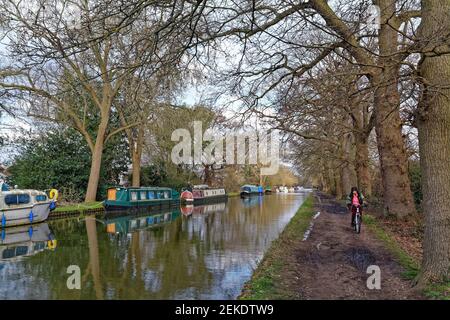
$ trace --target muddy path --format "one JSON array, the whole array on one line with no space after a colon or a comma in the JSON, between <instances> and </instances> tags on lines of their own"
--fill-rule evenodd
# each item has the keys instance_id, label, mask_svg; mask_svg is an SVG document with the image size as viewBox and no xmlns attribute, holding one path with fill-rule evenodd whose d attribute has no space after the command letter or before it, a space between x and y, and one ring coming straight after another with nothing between
<instances>
[{"instance_id":1,"label":"muddy path","mask_svg":"<svg viewBox=\"0 0 450 320\"><path fill-rule=\"evenodd\" d=\"M301 242L294 251L290 260L295 266L295 273L290 275L293 280L290 284L291 289L295 290L301 299L424 299L416 291L411 288L411 283L402 277L402 268L378 239L363 224L361 234L355 234L350 225L350 215L345 206L341 205L329 196L321 193L316 193L316 211L320 211L320 215L315 219L313 227L307 239ZM369 275L366 268L371 265L376 265L380 267L381 273L381 290L375 289L371 290L367 288L367 280Z\"/></svg>"}]
</instances>

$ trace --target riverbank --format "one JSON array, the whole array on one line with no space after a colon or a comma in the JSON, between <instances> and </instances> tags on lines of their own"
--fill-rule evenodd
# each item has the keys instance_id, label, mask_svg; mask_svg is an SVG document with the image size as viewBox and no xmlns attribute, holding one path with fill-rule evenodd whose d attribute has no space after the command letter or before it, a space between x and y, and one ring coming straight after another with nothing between
<instances>
[{"instance_id":1,"label":"riverbank","mask_svg":"<svg viewBox=\"0 0 450 320\"><path fill-rule=\"evenodd\" d=\"M417 273L419 265L415 259L407 254L389 233L384 230L374 217L366 215L363 220L363 228L361 234L354 233L350 226L350 217L346 208L329 196L317 193L314 203L311 197L299 210L277 240L272 245L255 271L250 281L245 285L239 298L244 299L422 299L431 298L446 299L447 284L431 287L422 294L411 287L411 280ZM378 265L381 271L381 289L371 290L367 288L367 269L368 265ZM307 240L303 241L304 233L316 212L321 212L316 220Z\"/></svg>"}]
</instances>

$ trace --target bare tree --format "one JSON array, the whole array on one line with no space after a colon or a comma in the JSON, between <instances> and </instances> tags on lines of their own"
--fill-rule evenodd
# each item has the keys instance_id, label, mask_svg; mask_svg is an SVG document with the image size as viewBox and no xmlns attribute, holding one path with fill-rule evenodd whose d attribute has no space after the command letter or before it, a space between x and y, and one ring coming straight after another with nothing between
<instances>
[{"instance_id":1,"label":"bare tree","mask_svg":"<svg viewBox=\"0 0 450 320\"><path fill-rule=\"evenodd\" d=\"M374 95L374 120L380 157L384 199L386 211L399 217L405 217L415 211L407 169L407 157L404 140L402 136L402 121L400 117L399 70L407 57L414 51L415 45L414 40L415 24L409 22L420 15L420 8L416 2L389 0L373 1L380 9L380 30L374 33L363 28L368 16L366 9L372 3L368 1L340 1L333 3L333 9L326 0L312 0L293 3L287 1L271 2L267 1L239 2L238 6L225 3L220 5L211 13L205 9L206 21L210 22L199 35L199 43L203 44L220 39L226 39L232 44L232 39L237 39L244 51L235 66L235 71L229 79L229 85L232 91L249 101L249 110L263 105L276 88L281 85L293 87L293 79L300 78L318 65L328 56L333 53L340 55L360 68L360 75L368 79Z\"/></svg>"},{"instance_id":2,"label":"bare tree","mask_svg":"<svg viewBox=\"0 0 450 320\"><path fill-rule=\"evenodd\" d=\"M1 87L7 91L21 92L24 98L29 98L29 115L52 121L63 121L77 129L84 136L92 154L92 160L89 181L85 201L93 201L96 197L104 145L111 137L139 124L142 121L128 122L122 126L112 126L111 119L114 102L124 82L142 66L146 65L147 70L155 71L167 61L178 55L175 45L167 40L164 44L155 45L161 35L161 28L171 17L163 12L164 9L151 7L152 2L147 2L144 10L137 5L130 6L120 2L115 3L108 1L44 1L20 2L9 0L1 1L2 18L6 23L6 33L3 44L6 52L5 57L10 64L1 72ZM93 106L99 119L96 128L90 131L87 127L88 106ZM132 25L123 23L133 16ZM136 32L130 32L133 28L137 28Z\"/></svg>"}]
</instances>

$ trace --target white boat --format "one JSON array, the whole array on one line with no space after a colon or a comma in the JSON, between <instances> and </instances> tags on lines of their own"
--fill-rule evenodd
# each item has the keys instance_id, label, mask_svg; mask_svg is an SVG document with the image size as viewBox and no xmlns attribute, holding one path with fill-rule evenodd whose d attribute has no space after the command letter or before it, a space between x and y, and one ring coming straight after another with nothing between
<instances>
[{"instance_id":1,"label":"white boat","mask_svg":"<svg viewBox=\"0 0 450 320\"><path fill-rule=\"evenodd\" d=\"M14 189L6 191L0 191L0 226L1 228L21 225L42 222L48 218L50 211L56 207L56 203L57 195L54 195L52 200L45 192L36 190L26 189ZM1 188L0 190L4 190L6 188Z\"/></svg>"},{"instance_id":2,"label":"white boat","mask_svg":"<svg viewBox=\"0 0 450 320\"><path fill-rule=\"evenodd\" d=\"M277 188L277 192L280 193L288 193L288 188L285 186L280 186Z\"/></svg>"},{"instance_id":3,"label":"white boat","mask_svg":"<svg viewBox=\"0 0 450 320\"><path fill-rule=\"evenodd\" d=\"M56 241L47 223L42 223L33 225L14 227L0 230L1 235L0 240L0 261L13 261L20 260L25 257L31 256L48 249L52 250L56 248Z\"/></svg>"}]
</instances>

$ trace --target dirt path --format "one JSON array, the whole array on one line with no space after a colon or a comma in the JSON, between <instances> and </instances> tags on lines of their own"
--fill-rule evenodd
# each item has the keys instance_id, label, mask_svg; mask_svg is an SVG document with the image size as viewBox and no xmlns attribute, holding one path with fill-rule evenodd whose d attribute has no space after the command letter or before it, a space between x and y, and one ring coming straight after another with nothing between
<instances>
[{"instance_id":1,"label":"dirt path","mask_svg":"<svg viewBox=\"0 0 450 320\"><path fill-rule=\"evenodd\" d=\"M346 208L327 195L318 193L316 197L318 198L316 210L322 212L314 221L314 226L307 240L302 242L295 250L292 259L295 266L295 274L291 275L294 280L290 285L296 289L300 297L304 299L419 299L423 298L411 288L409 281L402 278L401 274L403 270L401 266L393 260L391 255L379 240L364 227L364 220L361 234L356 234L350 226L350 215ZM369 290L366 285L367 279L370 275L366 272L368 265L378 265L381 270L381 290Z\"/></svg>"}]
</instances>

